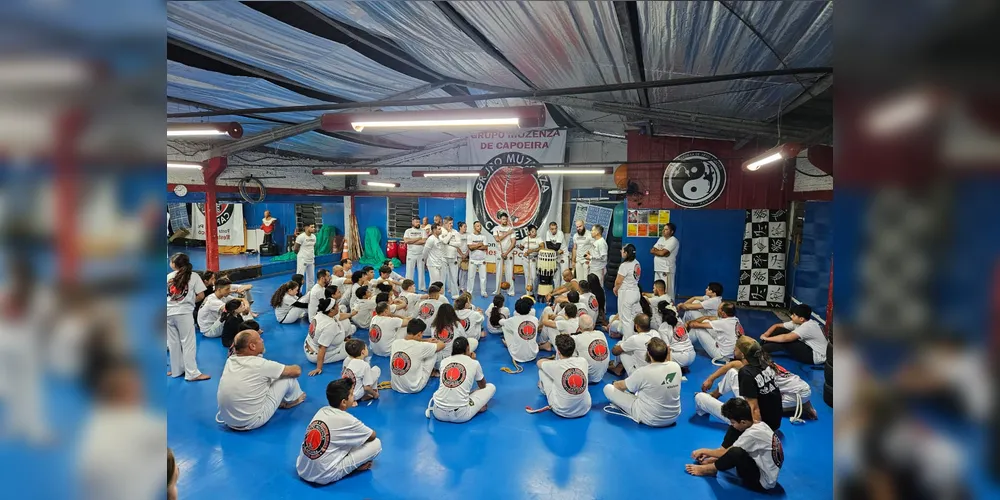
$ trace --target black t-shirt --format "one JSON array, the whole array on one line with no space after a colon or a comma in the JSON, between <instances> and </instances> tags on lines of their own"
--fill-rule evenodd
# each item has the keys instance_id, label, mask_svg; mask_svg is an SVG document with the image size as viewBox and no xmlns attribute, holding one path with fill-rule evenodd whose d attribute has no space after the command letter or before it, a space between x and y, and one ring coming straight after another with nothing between
<instances>
[{"instance_id":1,"label":"black t-shirt","mask_svg":"<svg viewBox=\"0 0 1000 500\"><path fill-rule=\"evenodd\" d=\"M221 336L221 341L224 347L231 347L237 334L241 331L241 327L244 321L241 315L237 314L234 314L225 321L223 325L223 330Z\"/></svg>"},{"instance_id":2,"label":"black t-shirt","mask_svg":"<svg viewBox=\"0 0 1000 500\"><path fill-rule=\"evenodd\" d=\"M780 426L782 415L782 401L780 391L775 382L775 371L769 366L761 369L748 364L739 370L738 377L740 396L746 399L757 399L762 421L766 423L773 430L777 430Z\"/></svg>"}]
</instances>

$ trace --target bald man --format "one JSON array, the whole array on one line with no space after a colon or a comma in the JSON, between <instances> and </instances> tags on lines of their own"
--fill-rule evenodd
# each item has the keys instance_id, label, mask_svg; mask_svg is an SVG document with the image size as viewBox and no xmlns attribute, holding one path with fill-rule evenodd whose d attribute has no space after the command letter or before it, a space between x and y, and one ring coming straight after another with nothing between
<instances>
[{"instance_id":1,"label":"bald man","mask_svg":"<svg viewBox=\"0 0 1000 500\"><path fill-rule=\"evenodd\" d=\"M589 266L584 256L591 251L593 244L591 233L586 228L583 220L576 220L575 225L576 231L572 234L571 243L572 243L571 256L577 279L586 279L589 272Z\"/></svg>"},{"instance_id":2,"label":"bald man","mask_svg":"<svg viewBox=\"0 0 1000 500\"><path fill-rule=\"evenodd\" d=\"M291 408L300 404L305 400L306 395L301 389L297 380L303 370L297 365L285 365L262 358L266 348L258 331L245 329L237 334L233 344L234 354L227 359L219 385L217 396L219 411L217 420L234 430L247 431L261 427L268 422L278 408Z\"/></svg>"}]
</instances>

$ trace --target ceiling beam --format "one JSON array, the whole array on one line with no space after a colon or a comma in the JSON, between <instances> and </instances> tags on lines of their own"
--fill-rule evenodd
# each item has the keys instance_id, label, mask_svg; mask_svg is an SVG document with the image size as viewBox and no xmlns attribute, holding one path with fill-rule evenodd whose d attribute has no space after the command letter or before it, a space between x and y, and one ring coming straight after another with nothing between
<instances>
[{"instance_id":1,"label":"ceiling beam","mask_svg":"<svg viewBox=\"0 0 1000 500\"><path fill-rule=\"evenodd\" d=\"M168 118L182 118L254 113L259 114L295 112L328 111L347 109L430 105L514 98L533 99L537 100L543 97L589 94L648 88L659 88L702 84L715 82L805 74L825 74L834 72L832 67L812 67L781 70L770 70L746 72L731 74L675 78L671 79L563 88L559 89L544 89L496 93L477 95L397 100L386 100L366 102L337 103L313 105L238 109L217 111L168 114Z\"/></svg>"},{"instance_id":2,"label":"ceiling beam","mask_svg":"<svg viewBox=\"0 0 1000 500\"><path fill-rule=\"evenodd\" d=\"M637 10L634 1L613 1L622 41L630 72L633 81L645 81L645 72ZM650 107L648 89L640 89L637 94L642 107Z\"/></svg>"}]
</instances>

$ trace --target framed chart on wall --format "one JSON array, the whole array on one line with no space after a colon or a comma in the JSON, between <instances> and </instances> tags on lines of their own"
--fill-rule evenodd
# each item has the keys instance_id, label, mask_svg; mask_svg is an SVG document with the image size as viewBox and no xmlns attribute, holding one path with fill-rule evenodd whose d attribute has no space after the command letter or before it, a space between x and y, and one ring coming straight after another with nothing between
<instances>
[{"instance_id":1,"label":"framed chart on wall","mask_svg":"<svg viewBox=\"0 0 1000 500\"><path fill-rule=\"evenodd\" d=\"M745 225L742 246L737 304L747 306L783 308L787 306L786 292L787 276L786 262L787 248L787 210L752 209L746 211Z\"/></svg>"},{"instance_id":2,"label":"framed chart on wall","mask_svg":"<svg viewBox=\"0 0 1000 500\"><path fill-rule=\"evenodd\" d=\"M662 232L664 225L670 222L670 211L657 209L629 209L627 212L627 235L631 237L651 237L658 238Z\"/></svg>"}]
</instances>

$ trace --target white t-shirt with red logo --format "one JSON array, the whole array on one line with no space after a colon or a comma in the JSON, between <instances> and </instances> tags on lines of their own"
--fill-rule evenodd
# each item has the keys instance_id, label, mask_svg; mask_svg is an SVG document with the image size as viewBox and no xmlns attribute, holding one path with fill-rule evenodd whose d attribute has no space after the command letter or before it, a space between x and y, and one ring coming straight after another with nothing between
<instances>
[{"instance_id":1,"label":"white t-shirt with red logo","mask_svg":"<svg viewBox=\"0 0 1000 500\"><path fill-rule=\"evenodd\" d=\"M351 414L330 406L324 406L314 416L306 431L296 465L297 472L302 479L317 484L327 484L335 478L340 464L351 451L364 445L374 432Z\"/></svg>"},{"instance_id":2,"label":"white t-shirt with red logo","mask_svg":"<svg viewBox=\"0 0 1000 500\"><path fill-rule=\"evenodd\" d=\"M464 309L462 310L457 310L455 314L459 317L462 329L461 337L462 336L469 338L478 338L482 331L482 325L484 318L483 313L480 312L474 309Z\"/></svg>"},{"instance_id":3,"label":"white t-shirt with red logo","mask_svg":"<svg viewBox=\"0 0 1000 500\"><path fill-rule=\"evenodd\" d=\"M733 354L738 335L738 318L734 317L709 320L713 336L716 340L717 346L723 354L728 356Z\"/></svg>"},{"instance_id":4,"label":"white t-shirt with red logo","mask_svg":"<svg viewBox=\"0 0 1000 500\"><path fill-rule=\"evenodd\" d=\"M580 294L580 302L585 306L585 310L592 320L597 321L597 316L599 312L599 304L594 293L587 292L589 293Z\"/></svg>"},{"instance_id":5,"label":"white t-shirt with red logo","mask_svg":"<svg viewBox=\"0 0 1000 500\"><path fill-rule=\"evenodd\" d=\"M610 357L610 350L607 341L603 332L597 331L591 331L573 335L576 345L575 355L586 360L588 364L588 379L591 383L595 383L601 380L606 373L609 365Z\"/></svg>"},{"instance_id":6,"label":"white t-shirt with red logo","mask_svg":"<svg viewBox=\"0 0 1000 500\"><path fill-rule=\"evenodd\" d=\"M623 281L619 288L619 293L626 291L639 291L639 281L641 274L641 266L637 260L626 262L622 262L618 269L618 276L623 276Z\"/></svg>"},{"instance_id":7,"label":"white t-shirt with red logo","mask_svg":"<svg viewBox=\"0 0 1000 500\"><path fill-rule=\"evenodd\" d=\"M518 315L500 321L507 348L513 360L521 363L530 361L535 359L538 353L538 347L537 338L539 331L538 319L531 315Z\"/></svg>"},{"instance_id":8,"label":"white t-shirt with red logo","mask_svg":"<svg viewBox=\"0 0 1000 500\"><path fill-rule=\"evenodd\" d=\"M428 298L419 302L416 309L416 318L419 318L426 323L425 335L431 334L432 330L432 324L436 317L438 310L441 305L446 303L446 301L439 298L437 299L432 299Z\"/></svg>"},{"instance_id":9,"label":"white t-shirt with red logo","mask_svg":"<svg viewBox=\"0 0 1000 500\"><path fill-rule=\"evenodd\" d=\"M307 334L304 345L304 352L312 354L318 354L319 346L324 346L329 349L332 346L336 347L344 343L346 334L338 321L324 313L317 313L315 318L316 324L315 328L311 332Z\"/></svg>"},{"instance_id":10,"label":"white t-shirt with red logo","mask_svg":"<svg viewBox=\"0 0 1000 500\"><path fill-rule=\"evenodd\" d=\"M436 361L436 345L432 343L406 339L396 339L391 345L390 367L391 377L391 386L393 390L403 393L418 393L426 386Z\"/></svg>"},{"instance_id":11,"label":"white t-shirt with red logo","mask_svg":"<svg viewBox=\"0 0 1000 500\"><path fill-rule=\"evenodd\" d=\"M668 345L672 353L685 353L694 351L694 347L691 341L686 328L682 323L678 322L677 326L671 329L668 324L663 324L660 330L660 336Z\"/></svg>"},{"instance_id":12,"label":"white t-shirt with red logo","mask_svg":"<svg viewBox=\"0 0 1000 500\"><path fill-rule=\"evenodd\" d=\"M474 385L484 377L480 363L465 354L446 357L442 360L440 366L440 384L433 396L434 405L438 408L444 410L452 410L469 406L470 396L474 389Z\"/></svg>"},{"instance_id":13,"label":"white t-shirt with red logo","mask_svg":"<svg viewBox=\"0 0 1000 500\"><path fill-rule=\"evenodd\" d=\"M353 358L348 357L344 362L342 369L341 378L348 378L354 382L354 397L357 400L364 396L364 386L374 387L377 381L374 373L369 363L363 359Z\"/></svg>"},{"instance_id":14,"label":"white t-shirt with red logo","mask_svg":"<svg viewBox=\"0 0 1000 500\"><path fill-rule=\"evenodd\" d=\"M554 381L548 388L546 396L553 412L560 416L567 418L574 418L583 416L589 411L591 404L591 399L588 389L588 365L585 359L577 357L549 360L539 365L539 369Z\"/></svg>"},{"instance_id":15,"label":"white t-shirt with red logo","mask_svg":"<svg viewBox=\"0 0 1000 500\"><path fill-rule=\"evenodd\" d=\"M377 316L372 319L369 331L369 348L374 355L383 356L389 356L392 342L398 338L402 338L402 333L400 330L402 326L402 319L394 317L384 316Z\"/></svg>"},{"instance_id":16,"label":"white t-shirt with red logo","mask_svg":"<svg viewBox=\"0 0 1000 500\"><path fill-rule=\"evenodd\" d=\"M485 312L484 317L486 321L485 327L488 332L492 334L502 334L502 328L500 325L494 326L490 323L490 319L495 306L491 304ZM500 320L505 319L510 317L510 310L506 307L502 307L500 310Z\"/></svg>"}]
</instances>

